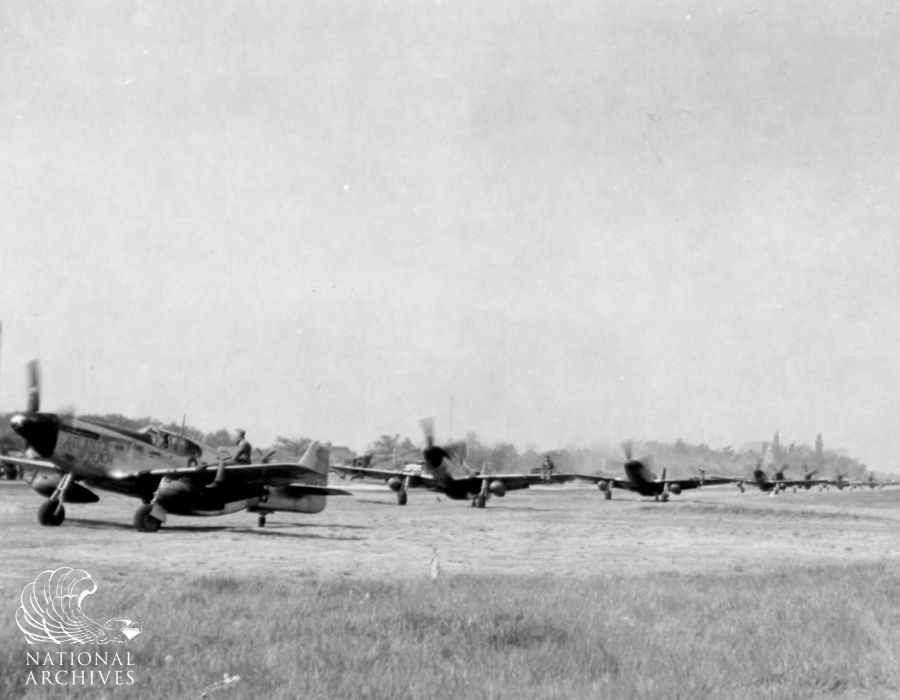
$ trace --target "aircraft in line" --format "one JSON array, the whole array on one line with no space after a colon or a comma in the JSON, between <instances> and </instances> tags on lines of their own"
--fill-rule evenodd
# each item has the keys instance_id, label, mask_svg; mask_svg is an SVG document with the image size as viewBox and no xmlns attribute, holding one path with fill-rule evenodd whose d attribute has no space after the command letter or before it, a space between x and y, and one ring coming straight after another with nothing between
<instances>
[{"instance_id":1,"label":"aircraft in line","mask_svg":"<svg viewBox=\"0 0 900 700\"><path fill-rule=\"evenodd\" d=\"M776 495L791 487L795 491L799 488L809 489L814 485L819 485L821 489L829 480L811 478L816 474L816 470L805 474L803 479L789 479L785 477L785 471L790 467L786 463L779 469L772 465L768 468L772 471L771 479L763 468L763 457L757 457L756 467L752 471L752 477L748 479L741 478L734 480L739 490L743 493L747 484L755 486L761 491L772 495Z\"/></svg>"},{"instance_id":2,"label":"aircraft in line","mask_svg":"<svg viewBox=\"0 0 900 700\"><path fill-rule=\"evenodd\" d=\"M313 442L299 463L268 461L268 455L260 462L248 464L227 462L216 450L181 435L155 427L134 431L65 413L41 413L40 408L40 381L38 361L29 362L28 400L26 410L13 416L9 424L28 443L24 457L5 455L2 460L20 465L25 480L46 499L38 509L38 522L46 526L58 526L65 520L65 503L94 503L100 499L90 488L106 490L142 500L132 519L137 531L156 532L169 514L207 516L220 515L245 510L258 514L258 526L265 526L266 515L278 511L316 513L325 509L327 496L351 494L327 486L328 449Z\"/></svg>"},{"instance_id":3,"label":"aircraft in line","mask_svg":"<svg viewBox=\"0 0 900 700\"><path fill-rule=\"evenodd\" d=\"M601 473L590 475L575 474L575 478L592 482L602 491L606 500L612 499L612 488L634 491L645 497L653 496L655 501L667 502L671 495L678 495L684 490L698 488L702 486L732 483L735 479L727 477L706 477L705 470L700 469L700 477L676 479L668 478L664 467L659 478L652 472L653 462L652 456L638 459L632 457L633 447L631 443L622 443L626 460L622 466L625 474L625 478Z\"/></svg>"},{"instance_id":4,"label":"aircraft in line","mask_svg":"<svg viewBox=\"0 0 900 700\"><path fill-rule=\"evenodd\" d=\"M851 490L868 488L872 489L881 488L885 486L891 486L900 484L898 481L881 481L877 480L874 474L870 474L867 480L853 481L848 481L845 474L836 474L835 479L827 482L840 490L847 488Z\"/></svg>"},{"instance_id":5,"label":"aircraft in line","mask_svg":"<svg viewBox=\"0 0 900 700\"><path fill-rule=\"evenodd\" d=\"M425 418L419 422L424 433L426 446L422 451L422 462L408 462L400 468L363 467L350 465L332 466L332 470L344 476L355 478L369 477L386 481L389 488L396 493L398 505L407 505L409 488L423 488L442 493L452 500L470 500L473 507L484 508L491 496L504 497L507 491L526 489L533 485L548 483L548 479L538 474L501 474L477 473L466 466L460 456L464 449L464 445L439 446L435 443L433 419ZM571 475L554 474L549 481L555 483L572 479Z\"/></svg>"}]
</instances>

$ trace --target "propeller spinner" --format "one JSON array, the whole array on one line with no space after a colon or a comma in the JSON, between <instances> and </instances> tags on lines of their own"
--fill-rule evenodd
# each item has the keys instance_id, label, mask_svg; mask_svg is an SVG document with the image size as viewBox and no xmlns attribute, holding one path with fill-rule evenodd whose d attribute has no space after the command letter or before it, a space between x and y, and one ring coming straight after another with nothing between
<instances>
[{"instance_id":1,"label":"propeller spinner","mask_svg":"<svg viewBox=\"0 0 900 700\"><path fill-rule=\"evenodd\" d=\"M452 457L451 453L443 447L436 445L434 435L434 419L430 417L419 419L419 423L424 435L426 446L423 450L423 457L427 468L432 471L436 470L440 468L444 460Z\"/></svg>"}]
</instances>

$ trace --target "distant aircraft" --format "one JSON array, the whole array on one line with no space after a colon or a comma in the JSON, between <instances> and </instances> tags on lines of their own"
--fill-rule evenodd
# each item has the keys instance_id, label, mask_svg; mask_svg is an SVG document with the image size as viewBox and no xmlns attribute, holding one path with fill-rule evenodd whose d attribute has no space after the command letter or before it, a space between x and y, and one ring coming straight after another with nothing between
<instances>
[{"instance_id":1,"label":"distant aircraft","mask_svg":"<svg viewBox=\"0 0 900 700\"><path fill-rule=\"evenodd\" d=\"M745 490L745 484L749 483L756 486L759 490L773 495L777 495L789 487L798 487L809 488L813 482L806 478L799 480L785 478L785 472L790 465L785 464L779 469L770 464L772 475L771 480L763 467L763 457L758 457L751 479L740 479L735 482L742 494Z\"/></svg>"},{"instance_id":2,"label":"distant aircraft","mask_svg":"<svg viewBox=\"0 0 900 700\"><path fill-rule=\"evenodd\" d=\"M846 486L849 490L862 489L867 487L871 489L882 488L885 486L898 485L900 482L894 481L879 481L875 478L874 474L870 474L867 480L853 481L846 480L846 474L836 474L835 479L825 482L835 486L835 487L842 491Z\"/></svg>"},{"instance_id":3,"label":"distant aircraft","mask_svg":"<svg viewBox=\"0 0 900 700\"><path fill-rule=\"evenodd\" d=\"M498 474L476 473L464 465L458 455L462 450L462 446L439 446L435 444L433 419L427 418L419 421L425 436L426 447L422 450L422 465L410 461L401 469L388 469L347 465L331 468L339 473L352 478L368 477L385 480L389 488L397 494L397 503L402 506L407 504L409 488L419 487L439 492L454 500L470 500L473 507L484 508L490 496L503 497L507 491L525 489L530 486L549 482L538 474ZM571 480L571 476L554 474L552 482ZM464 471L466 475L454 475L452 471Z\"/></svg>"},{"instance_id":4,"label":"distant aircraft","mask_svg":"<svg viewBox=\"0 0 900 700\"><path fill-rule=\"evenodd\" d=\"M705 470L700 469L700 476L684 479L668 479L664 468L659 479L652 471L653 461L652 457L637 459L632 457L633 447L631 443L622 443L626 459L623 465L625 478L604 474L586 475L576 474L575 478L595 483L604 494L604 498L608 500L612 498L612 488L634 491L645 497L653 496L656 501L666 502L671 495L679 495L683 490L698 488L702 486L732 483L734 479L727 477L706 477Z\"/></svg>"},{"instance_id":5,"label":"distant aircraft","mask_svg":"<svg viewBox=\"0 0 900 700\"><path fill-rule=\"evenodd\" d=\"M326 508L326 496L351 494L327 486L328 450L314 442L299 463L268 463L268 455L258 464L227 463L215 450L178 434L152 427L137 432L68 414L40 413L40 382L38 361L29 362L28 409L11 417L11 426L27 443L26 457L4 456L3 460L23 467L24 477L46 500L38 509L38 521L45 526L59 526L65 519L64 503L93 503L100 499L88 486L138 498L143 502L134 514L134 526L140 531L156 531L169 514L211 516L246 510L257 513L259 526L264 526L267 514L277 511L316 513Z\"/></svg>"},{"instance_id":6,"label":"distant aircraft","mask_svg":"<svg viewBox=\"0 0 900 700\"><path fill-rule=\"evenodd\" d=\"M804 488L806 490L810 490L814 485L818 485L820 489L822 489L826 480L822 479L814 479L814 476L818 473L818 469L814 469L810 471L805 471L800 488ZM808 469L804 463L803 470ZM797 488L795 485L794 489L796 492Z\"/></svg>"}]
</instances>

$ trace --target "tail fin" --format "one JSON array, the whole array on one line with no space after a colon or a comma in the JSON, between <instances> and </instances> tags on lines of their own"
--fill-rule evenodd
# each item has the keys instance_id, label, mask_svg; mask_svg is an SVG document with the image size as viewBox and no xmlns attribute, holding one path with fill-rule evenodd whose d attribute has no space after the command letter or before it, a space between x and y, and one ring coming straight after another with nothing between
<instances>
[{"instance_id":1,"label":"tail fin","mask_svg":"<svg viewBox=\"0 0 900 700\"><path fill-rule=\"evenodd\" d=\"M309 445L309 446L299 463L302 466L314 470L327 477L329 463L330 449L315 441Z\"/></svg>"}]
</instances>

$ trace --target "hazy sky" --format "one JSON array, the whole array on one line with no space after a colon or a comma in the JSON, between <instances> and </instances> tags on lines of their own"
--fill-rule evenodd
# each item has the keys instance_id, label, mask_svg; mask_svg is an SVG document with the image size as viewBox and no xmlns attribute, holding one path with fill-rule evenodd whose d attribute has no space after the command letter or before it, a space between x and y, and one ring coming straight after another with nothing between
<instances>
[{"instance_id":1,"label":"hazy sky","mask_svg":"<svg viewBox=\"0 0 900 700\"><path fill-rule=\"evenodd\" d=\"M213 0L183 3L4 0L0 7L0 306L0 411L24 407L25 361L42 358L45 410L72 403L82 412L118 412L188 422L204 430L244 427L254 444L303 435L361 448L384 432L418 436L417 418L433 414L441 439L451 431L541 448L632 439L704 441L715 447L772 437L812 443L817 432L879 471L894 471L900 399L900 19L891 2L388 2Z\"/></svg>"}]
</instances>

